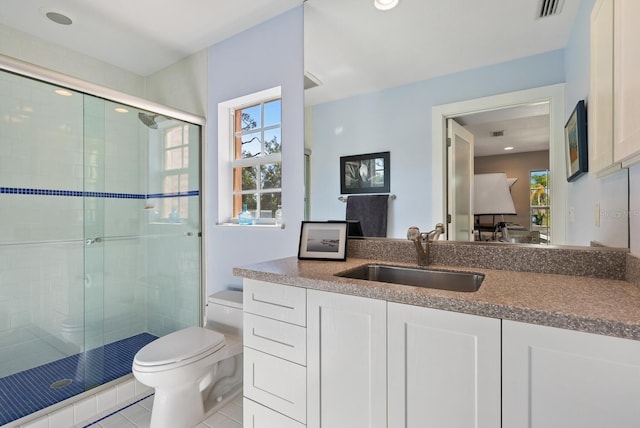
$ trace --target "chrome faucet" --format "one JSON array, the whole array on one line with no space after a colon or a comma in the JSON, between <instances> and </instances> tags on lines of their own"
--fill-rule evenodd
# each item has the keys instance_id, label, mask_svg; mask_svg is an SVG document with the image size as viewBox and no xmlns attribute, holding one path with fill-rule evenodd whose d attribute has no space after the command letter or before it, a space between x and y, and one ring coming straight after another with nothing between
<instances>
[{"instance_id":1,"label":"chrome faucet","mask_svg":"<svg viewBox=\"0 0 640 428\"><path fill-rule=\"evenodd\" d=\"M434 230L427 232L420 232L419 228L414 226L410 227L407 232L407 239L413 241L416 249L418 266L427 266L429 262L429 242L431 241L438 240L441 234L444 233L444 225L441 223L437 223ZM426 245L422 246L424 242Z\"/></svg>"}]
</instances>

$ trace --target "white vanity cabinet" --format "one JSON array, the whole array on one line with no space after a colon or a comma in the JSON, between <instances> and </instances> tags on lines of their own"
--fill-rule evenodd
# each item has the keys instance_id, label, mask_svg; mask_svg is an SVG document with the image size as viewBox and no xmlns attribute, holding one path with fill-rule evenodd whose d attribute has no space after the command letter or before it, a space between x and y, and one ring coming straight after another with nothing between
<instances>
[{"instance_id":1,"label":"white vanity cabinet","mask_svg":"<svg viewBox=\"0 0 640 428\"><path fill-rule=\"evenodd\" d=\"M311 428L387 428L387 384L386 301L312 290L308 290L308 415L307 426Z\"/></svg>"},{"instance_id":2,"label":"white vanity cabinet","mask_svg":"<svg viewBox=\"0 0 640 428\"><path fill-rule=\"evenodd\" d=\"M640 407L638 403L640 396L640 341L617 338L600 335L503 320L503 390L502 394L503 428L600 428L604 427L631 428L640 427Z\"/></svg>"},{"instance_id":3,"label":"white vanity cabinet","mask_svg":"<svg viewBox=\"0 0 640 428\"><path fill-rule=\"evenodd\" d=\"M260 281L245 279L243 283L244 326L243 337L244 347L243 418L245 427L260 428L300 428L305 426L307 414L306 407L306 289Z\"/></svg>"},{"instance_id":4,"label":"white vanity cabinet","mask_svg":"<svg viewBox=\"0 0 640 428\"><path fill-rule=\"evenodd\" d=\"M599 428L603 427L640 428L640 341L631 340L390 302L367 298L244 279L244 426L252 428L414 428L430 427L447 428Z\"/></svg>"},{"instance_id":5,"label":"white vanity cabinet","mask_svg":"<svg viewBox=\"0 0 640 428\"><path fill-rule=\"evenodd\" d=\"M308 290L308 427L321 428L394 428L398 427L415 428L429 427L454 428L494 428L500 425L500 320L360 297Z\"/></svg>"},{"instance_id":6,"label":"white vanity cabinet","mask_svg":"<svg viewBox=\"0 0 640 428\"><path fill-rule=\"evenodd\" d=\"M412 428L432 427L447 428L494 428L500 426L501 400L501 366L500 361L501 321L496 319L389 302L388 307L388 426Z\"/></svg>"},{"instance_id":7,"label":"white vanity cabinet","mask_svg":"<svg viewBox=\"0 0 640 428\"><path fill-rule=\"evenodd\" d=\"M591 81L589 101L587 106L589 119L588 120L590 171L603 175L640 161L640 122L637 118L640 114L640 56L637 52L637 47L640 42L640 28L637 24L637 19L640 14L640 3L636 0L596 0L591 15Z\"/></svg>"}]
</instances>

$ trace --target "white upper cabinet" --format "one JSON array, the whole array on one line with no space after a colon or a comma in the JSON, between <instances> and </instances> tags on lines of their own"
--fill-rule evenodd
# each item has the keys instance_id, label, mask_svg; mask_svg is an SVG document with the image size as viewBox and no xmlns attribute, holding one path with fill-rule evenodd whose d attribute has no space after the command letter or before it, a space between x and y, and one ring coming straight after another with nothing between
<instances>
[{"instance_id":1,"label":"white upper cabinet","mask_svg":"<svg viewBox=\"0 0 640 428\"><path fill-rule=\"evenodd\" d=\"M620 167L620 164L614 165L613 158L613 24L614 5L612 0L597 0L591 15L591 57L590 96L587 108L588 112L589 172L602 174Z\"/></svg>"},{"instance_id":2,"label":"white upper cabinet","mask_svg":"<svg viewBox=\"0 0 640 428\"><path fill-rule=\"evenodd\" d=\"M636 0L614 0L614 74L613 78L614 118L614 161L621 161L623 165L640 161L640 26L637 22L640 18L640 2Z\"/></svg>"},{"instance_id":3,"label":"white upper cabinet","mask_svg":"<svg viewBox=\"0 0 640 428\"><path fill-rule=\"evenodd\" d=\"M637 52L640 41L640 28L636 22L640 14L640 3L636 0L597 0L591 13L591 86L588 106L589 150L589 170L601 176L640 161L640 56Z\"/></svg>"}]
</instances>

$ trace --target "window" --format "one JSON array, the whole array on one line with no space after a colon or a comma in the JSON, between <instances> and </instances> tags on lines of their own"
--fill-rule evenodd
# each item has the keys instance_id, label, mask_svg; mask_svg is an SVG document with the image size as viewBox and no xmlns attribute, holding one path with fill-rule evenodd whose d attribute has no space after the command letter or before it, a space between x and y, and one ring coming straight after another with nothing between
<instances>
[{"instance_id":1,"label":"window","mask_svg":"<svg viewBox=\"0 0 640 428\"><path fill-rule=\"evenodd\" d=\"M233 143L234 158L232 162L233 174L233 213L236 214L242 210L243 204L247 205L248 210L254 212L254 218L273 218L274 214L281 202L281 100L277 99L235 110L234 115L234 132Z\"/></svg>"},{"instance_id":2,"label":"window","mask_svg":"<svg viewBox=\"0 0 640 428\"><path fill-rule=\"evenodd\" d=\"M163 129L162 137L163 157L163 165L162 169L163 179L163 194L174 194L185 193L189 191L189 126L185 124L179 125L170 127ZM187 198L176 197L163 199L160 213L161 217L176 220L179 218L188 218L188 202Z\"/></svg>"},{"instance_id":3,"label":"window","mask_svg":"<svg viewBox=\"0 0 640 428\"><path fill-rule=\"evenodd\" d=\"M530 171L530 213L531 219L530 230L540 232L540 240L547 243L551 242L550 208L549 179L549 170Z\"/></svg>"},{"instance_id":4,"label":"window","mask_svg":"<svg viewBox=\"0 0 640 428\"><path fill-rule=\"evenodd\" d=\"M219 176L219 223L235 223L245 203L252 215L255 224L275 224L275 212L282 203L282 132L280 87L278 87L219 104L218 114Z\"/></svg>"}]
</instances>

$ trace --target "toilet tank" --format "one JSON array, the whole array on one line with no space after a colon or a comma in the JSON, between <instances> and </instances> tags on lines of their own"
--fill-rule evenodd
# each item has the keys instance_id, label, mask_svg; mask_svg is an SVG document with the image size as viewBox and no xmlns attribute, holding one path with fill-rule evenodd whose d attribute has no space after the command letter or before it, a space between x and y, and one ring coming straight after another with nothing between
<instances>
[{"instance_id":1,"label":"toilet tank","mask_svg":"<svg viewBox=\"0 0 640 428\"><path fill-rule=\"evenodd\" d=\"M243 323L243 295L241 291L229 290L224 290L213 294L209 296L206 311L206 317L207 319L206 328L225 333L229 333L241 336Z\"/></svg>"}]
</instances>

